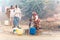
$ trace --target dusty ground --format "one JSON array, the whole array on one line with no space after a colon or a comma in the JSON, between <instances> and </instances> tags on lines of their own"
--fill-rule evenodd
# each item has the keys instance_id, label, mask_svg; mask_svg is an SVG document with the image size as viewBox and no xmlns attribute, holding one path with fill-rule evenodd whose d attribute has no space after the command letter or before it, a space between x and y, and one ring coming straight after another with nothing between
<instances>
[{"instance_id":1,"label":"dusty ground","mask_svg":"<svg viewBox=\"0 0 60 40\"><path fill-rule=\"evenodd\" d=\"M36 36L38 35L32 35L34 36L30 35L23 35L21 36L15 35L11 33L12 29L11 26L0 26L0 40L60 40L60 32L56 31L58 32L54 31L55 32L50 31L46 31L42 33L43 34ZM25 26L27 27L26 24Z\"/></svg>"}]
</instances>

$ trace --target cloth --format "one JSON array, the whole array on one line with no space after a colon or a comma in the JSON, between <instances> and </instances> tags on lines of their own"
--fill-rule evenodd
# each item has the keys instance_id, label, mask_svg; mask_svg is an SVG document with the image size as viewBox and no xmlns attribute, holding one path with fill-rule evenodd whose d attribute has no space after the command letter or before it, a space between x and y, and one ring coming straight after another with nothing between
<instances>
[{"instance_id":1,"label":"cloth","mask_svg":"<svg viewBox=\"0 0 60 40\"><path fill-rule=\"evenodd\" d=\"M14 17L14 9L10 9L10 17Z\"/></svg>"},{"instance_id":2,"label":"cloth","mask_svg":"<svg viewBox=\"0 0 60 40\"><path fill-rule=\"evenodd\" d=\"M15 8L15 16L20 18L21 20L21 9L19 8Z\"/></svg>"},{"instance_id":3,"label":"cloth","mask_svg":"<svg viewBox=\"0 0 60 40\"><path fill-rule=\"evenodd\" d=\"M35 19L36 22L38 19L38 15L34 16L32 16L32 19Z\"/></svg>"},{"instance_id":4,"label":"cloth","mask_svg":"<svg viewBox=\"0 0 60 40\"><path fill-rule=\"evenodd\" d=\"M14 27L15 26L19 26L19 21L20 19L19 18L15 16L13 22Z\"/></svg>"}]
</instances>

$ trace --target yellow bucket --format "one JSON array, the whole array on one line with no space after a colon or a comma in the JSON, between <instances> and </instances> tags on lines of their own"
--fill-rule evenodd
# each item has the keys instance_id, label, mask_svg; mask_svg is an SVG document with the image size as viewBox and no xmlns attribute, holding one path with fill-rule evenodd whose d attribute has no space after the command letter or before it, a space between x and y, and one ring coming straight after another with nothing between
<instances>
[{"instance_id":1,"label":"yellow bucket","mask_svg":"<svg viewBox=\"0 0 60 40\"><path fill-rule=\"evenodd\" d=\"M19 35L22 35L23 34L23 30L21 29L16 29L16 33Z\"/></svg>"}]
</instances>

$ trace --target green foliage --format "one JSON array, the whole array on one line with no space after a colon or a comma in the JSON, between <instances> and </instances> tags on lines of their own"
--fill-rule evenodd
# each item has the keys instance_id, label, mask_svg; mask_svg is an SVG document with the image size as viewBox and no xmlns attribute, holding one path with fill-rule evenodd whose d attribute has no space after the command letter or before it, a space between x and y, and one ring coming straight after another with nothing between
<instances>
[{"instance_id":1,"label":"green foliage","mask_svg":"<svg viewBox=\"0 0 60 40\"><path fill-rule=\"evenodd\" d=\"M14 0L9 3L11 3L19 5L20 8L22 9L23 15L26 15L24 16L30 18L32 14L33 11L36 11L39 15L40 18L45 18L48 13L48 9L49 10L53 11L55 8L54 1L45 2L45 0ZM46 6L48 7L44 9L45 6ZM51 15L52 15L52 14L51 13Z\"/></svg>"}]
</instances>

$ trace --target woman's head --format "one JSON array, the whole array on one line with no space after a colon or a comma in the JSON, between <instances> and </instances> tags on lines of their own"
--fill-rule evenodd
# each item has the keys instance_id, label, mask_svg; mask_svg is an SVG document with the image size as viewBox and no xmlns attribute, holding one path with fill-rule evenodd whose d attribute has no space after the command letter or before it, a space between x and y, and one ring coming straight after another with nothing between
<instances>
[{"instance_id":1,"label":"woman's head","mask_svg":"<svg viewBox=\"0 0 60 40\"><path fill-rule=\"evenodd\" d=\"M11 7L12 8L13 8L12 4Z\"/></svg>"},{"instance_id":2,"label":"woman's head","mask_svg":"<svg viewBox=\"0 0 60 40\"><path fill-rule=\"evenodd\" d=\"M17 8L17 5L15 5L15 8Z\"/></svg>"},{"instance_id":3,"label":"woman's head","mask_svg":"<svg viewBox=\"0 0 60 40\"><path fill-rule=\"evenodd\" d=\"M33 16L37 15L37 14L34 10L32 13Z\"/></svg>"}]
</instances>

